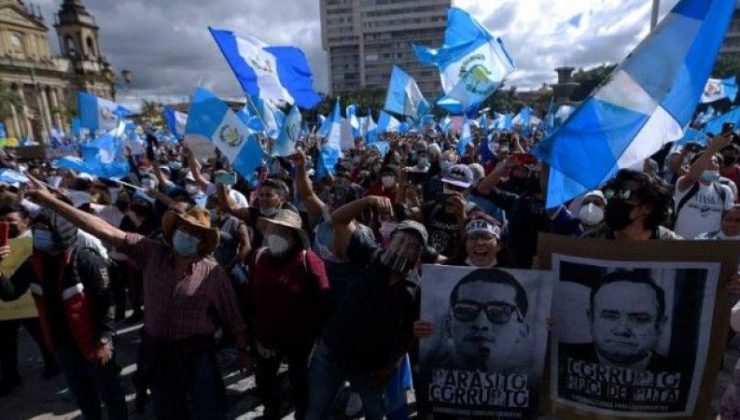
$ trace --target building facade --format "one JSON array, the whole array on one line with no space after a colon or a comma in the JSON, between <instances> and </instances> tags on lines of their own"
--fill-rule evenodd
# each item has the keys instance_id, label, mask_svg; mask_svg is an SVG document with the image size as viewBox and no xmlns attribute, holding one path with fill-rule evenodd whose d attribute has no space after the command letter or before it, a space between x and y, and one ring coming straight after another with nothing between
<instances>
[{"instance_id":1,"label":"building facade","mask_svg":"<svg viewBox=\"0 0 740 420\"><path fill-rule=\"evenodd\" d=\"M68 131L68 114L76 109L77 91L84 91L108 99L114 99L115 93L114 88L115 76L110 65L101 53L98 35L98 28L93 18L79 0L63 0L54 25L60 45L60 55L53 54L47 37L49 29L39 9L27 6L21 0L0 0L0 79L19 96L21 106L11 106L12 115L8 116L4 122L7 137L32 139L38 142L48 139L52 128Z\"/></svg>"},{"instance_id":2,"label":"building facade","mask_svg":"<svg viewBox=\"0 0 740 420\"><path fill-rule=\"evenodd\" d=\"M734 56L740 58L740 0L738 0L736 8L722 47L719 54Z\"/></svg>"},{"instance_id":3,"label":"building facade","mask_svg":"<svg viewBox=\"0 0 740 420\"><path fill-rule=\"evenodd\" d=\"M419 87L427 98L434 98L442 92L438 69L421 65L416 58L411 46L415 43L436 47L442 44L447 22L447 10L452 4L452 0L320 0L323 48L328 54L330 94L342 95L361 88L387 88L393 65L399 65L416 80Z\"/></svg>"}]
</instances>

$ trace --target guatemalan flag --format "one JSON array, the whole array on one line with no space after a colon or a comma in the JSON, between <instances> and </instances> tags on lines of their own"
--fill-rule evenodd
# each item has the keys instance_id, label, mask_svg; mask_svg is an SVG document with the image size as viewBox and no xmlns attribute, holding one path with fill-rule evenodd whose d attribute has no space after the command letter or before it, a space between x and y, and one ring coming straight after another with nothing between
<instances>
[{"instance_id":1,"label":"guatemalan flag","mask_svg":"<svg viewBox=\"0 0 740 420\"><path fill-rule=\"evenodd\" d=\"M643 161L667 143L680 139L691 119L711 71L736 5L736 0L681 0L646 39L640 44L610 76L608 80L580 105L563 125L537 147L533 153L551 166L546 207L552 208L589 190L597 188L623 168L641 168Z\"/></svg>"},{"instance_id":2,"label":"guatemalan flag","mask_svg":"<svg viewBox=\"0 0 740 420\"><path fill-rule=\"evenodd\" d=\"M391 75L390 84L387 93L384 109L387 111L413 118L418 119L422 116L427 114L430 108L428 103L421 92L415 80L399 67L394 65Z\"/></svg>"},{"instance_id":3,"label":"guatemalan flag","mask_svg":"<svg viewBox=\"0 0 740 420\"><path fill-rule=\"evenodd\" d=\"M187 136L196 136L213 144L227 159L234 169L247 179L253 179L255 170L262 165L265 153L258 141L252 134L250 130L229 107L228 105L211 93L203 89L199 88L193 97L193 103L189 114L185 131Z\"/></svg>"},{"instance_id":4,"label":"guatemalan flag","mask_svg":"<svg viewBox=\"0 0 740 420\"><path fill-rule=\"evenodd\" d=\"M420 62L424 64L438 66L441 74L441 83L446 95L437 104L456 114L461 109L468 114L474 110L500 86L504 79L515 67L500 38L496 38L485 28L462 9L453 7L448 10L448 23L442 47L437 49L414 45L414 50Z\"/></svg>"},{"instance_id":5,"label":"guatemalan flag","mask_svg":"<svg viewBox=\"0 0 740 420\"><path fill-rule=\"evenodd\" d=\"M170 107L164 107L164 114L166 125L170 132L178 138L184 137L188 114L180 112Z\"/></svg>"},{"instance_id":6,"label":"guatemalan flag","mask_svg":"<svg viewBox=\"0 0 740 420\"><path fill-rule=\"evenodd\" d=\"M304 54L300 49L293 47L270 46L251 36L236 36L232 31L208 28L242 87L245 92L254 97L259 97L265 100L295 104L302 108L308 109L312 108L320 102L321 98L313 89L312 74Z\"/></svg>"},{"instance_id":7,"label":"guatemalan flag","mask_svg":"<svg viewBox=\"0 0 740 420\"><path fill-rule=\"evenodd\" d=\"M78 92L78 105L80 126L89 130L93 133L97 131L107 131L112 130L117 127L119 119L120 110L126 109L116 103L84 92Z\"/></svg>"},{"instance_id":8,"label":"guatemalan flag","mask_svg":"<svg viewBox=\"0 0 740 420\"><path fill-rule=\"evenodd\" d=\"M708 79L701 97L701 103L708 103L727 98L734 103L738 92L737 78L735 77L725 79L714 79L712 78Z\"/></svg>"}]
</instances>

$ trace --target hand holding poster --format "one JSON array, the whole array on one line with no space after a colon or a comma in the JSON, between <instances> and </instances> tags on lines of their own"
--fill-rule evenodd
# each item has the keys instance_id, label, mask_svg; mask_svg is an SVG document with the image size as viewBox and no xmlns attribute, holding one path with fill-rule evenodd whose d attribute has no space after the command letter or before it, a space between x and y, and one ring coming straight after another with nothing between
<instances>
[{"instance_id":1,"label":"hand holding poster","mask_svg":"<svg viewBox=\"0 0 740 420\"><path fill-rule=\"evenodd\" d=\"M712 246L693 241L657 241L629 242L629 246L616 246L617 242L567 238L545 235L540 237L540 259L546 267L551 264L556 281L553 305L555 324L551 336L549 390L555 413L566 418L592 418L597 415L608 418L704 418L719 367L729 314L724 281L737 267L738 243L712 242Z\"/></svg>"},{"instance_id":2,"label":"hand holding poster","mask_svg":"<svg viewBox=\"0 0 740 420\"><path fill-rule=\"evenodd\" d=\"M540 383L546 349L547 325L553 286L549 272L427 265L422 268L426 286L422 292L421 319L432 322L434 333L420 342L421 382L419 399L420 411L426 411L436 418L533 418L537 410Z\"/></svg>"}]
</instances>

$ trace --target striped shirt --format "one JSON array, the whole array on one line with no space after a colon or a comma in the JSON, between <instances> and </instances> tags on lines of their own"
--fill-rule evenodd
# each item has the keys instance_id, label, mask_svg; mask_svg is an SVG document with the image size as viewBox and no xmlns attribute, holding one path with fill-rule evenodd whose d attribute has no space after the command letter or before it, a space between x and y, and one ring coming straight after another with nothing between
<instances>
[{"instance_id":1,"label":"striped shirt","mask_svg":"<svg viewBox=\"0 0 740 420\"><path fill-rule=\"evenodd\" d=\"M179 280L175 278L174 257L166 245L138 234L128 233L125 239L125 245L118 249L135 261L143 269L144 298L145 308L144 329L151 337L176 340L199 335L212 335L216 329L216 321L221 321L235 336L245 332L246 328L239 312L236 296L225 271L210 257L203 258L194 263L189 274Z\"/></svg>"}]
</instances>

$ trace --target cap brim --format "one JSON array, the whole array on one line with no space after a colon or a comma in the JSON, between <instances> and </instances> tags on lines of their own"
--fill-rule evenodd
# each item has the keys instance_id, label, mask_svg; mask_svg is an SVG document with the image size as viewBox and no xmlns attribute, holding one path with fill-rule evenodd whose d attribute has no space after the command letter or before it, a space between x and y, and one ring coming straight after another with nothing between
<instances>
[{"instance_id":1,"label":"cap brim","mask_svg":"<svg viewBox=\"0 0 740 420\"><path fill-rule=\"evenodd\" d=\"M458 180L447 179L443 178L441 182L464 188L468 188L473 184L471 183Z\"/></svg>"}]
</instances>

